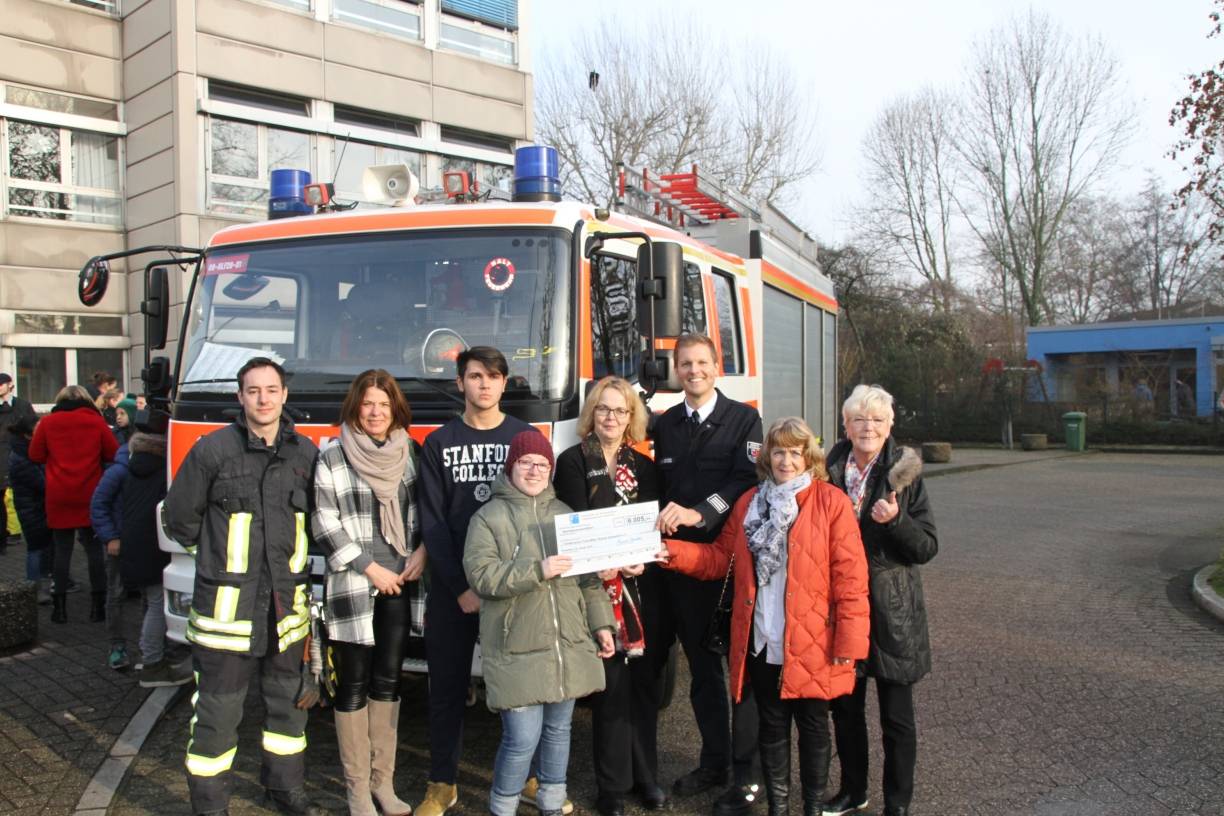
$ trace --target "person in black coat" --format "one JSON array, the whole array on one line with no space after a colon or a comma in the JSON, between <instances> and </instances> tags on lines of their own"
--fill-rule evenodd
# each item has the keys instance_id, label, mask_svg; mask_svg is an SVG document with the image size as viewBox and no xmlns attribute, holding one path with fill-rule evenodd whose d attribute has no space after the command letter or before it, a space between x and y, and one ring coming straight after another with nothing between
<instances>
[{"instance_id":1,"label":"person in black coat","mask_svg":"<svg viewBox=\"0 0 1224 816\"><path fill-rule=\"evenodd\" d=\"M27 547L26 578L38 584L39 603L50 603L50 584L52 561L52 534L46 522L45 507L45 477L42 465L32 462L28 456L29 445L39 418L31 412L9 425L4 436L9 445L9 454L6 461L9 485L13 493L13 503Z\"/></svg>"},{"instance_id":2,"label":"person in black coat","mask_svg":"<svg viewBox=\"0 0 1224 816\"><path fill-rule=\"evenodd\" d=\"M594 763L598 792L596 807L601 816L623 816L625 795L634 790L648 809L662 809L667 801L657 779L657 724L659 705L659 686L650 656L656 651L666 652L670 644L657 642L658 616L663 601L661 569L652 564L599 573L612 602L617 624L615 656L604 658L605 690L595 695L593 713ZM554 486L559 499L577 511L654 501L660 496L655 462L632 447L646 438L646 408L629 382L618 377L607 377L596 383L587 397L576 427L581 440L557 458Z\"/></svg>"},{"instance_id":3,"label":"person in black coat","mask_svg":"<svg viewBox=\"0 0 1224 816\"><path fill-rule=\"evenodd\" d=\"M120 537L119 565L123 586L139 588L144 605L144 612L139 643L143 662L139 683L144 688L185 684L192 676L184 667L171 665L164 655L167 629L164 611L163 571L170 560L170 554L159 548L157 507L167 494L166 457L166 438L162 435L137 431L128 441L129 459L119 499Z\"/></svg>"},{"instance_id":4,"label":"person in black coat","mask_svg":"<svg viewBox=\"0 0 1224 816\"><path fill-rule=\"evenodd\" d=\"M764 440L761 418L754 408L732 399L714 387L720 363L715 343L704 335L686 334L676 339L675 368L685 394L684 401L661 414L654 427L655 459L661 475L661 510L657 527L665 537L702 543L713 542L739 496L759 483L755 465ZM704 646L711 618L723 592L724 580L704 581L670 571L664 577L667 604L662 625L670 631L660 634L667 642L678 636L691 670L690 700L702 739L699 766L674 782L673 791L683 797L732 782L714 805L713 816L739 816L748 812L760 795L756 783L757 735L757 705L747 692L733 708L729 700L724 659Z\"/></svg>"},{"instance_id":5,"label":"person in black coat","mask_svg":"<svg viewBox=\"0 0 1224 816\"><path fill-rule=\"evenodd\" d=\"M919 566L937 555L938 541L933 514L921 475L921 460L913 450L897 445L890 435L894 416L892 396L878 386L857 385L842 407L846 438L835 445L826 460L831 483L846 491L858 517L868 562L871 605L870 652L851 694L834 700L831 706L842 773L840 790L823 807L824 816L841 816L867 807L868 737L865 708L867 677L876 679L884 752L883 787L885 816L907 816L912 798L917 749L917 739L912 686L931 670L931 656L926 609Z\"/></svg>"},{"instance_id":6,"label":"person in black coat","mask_svg":"<svg viewBox=\"0 0 1224 816\"><path fill-rule=\"evenodd\" d=\"M10 434L6 432L21 420L34 417L35 413L31 404L27 401L13 394L14 388L12 377L8 373L0 372L0 498L9 485L8 481L10 444ZM8 535L7 504L0 500L0 554L6 550Z\"/></svg>"}]
</instances>

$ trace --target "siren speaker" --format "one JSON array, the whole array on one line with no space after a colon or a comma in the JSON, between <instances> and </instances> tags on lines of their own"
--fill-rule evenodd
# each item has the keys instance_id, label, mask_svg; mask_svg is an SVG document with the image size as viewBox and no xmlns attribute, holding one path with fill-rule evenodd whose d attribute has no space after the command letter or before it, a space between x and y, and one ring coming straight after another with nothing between
<instances>
[{"instance_id":1,"label":"siren speaker","mask_svg":"<svg viewBox=\"0 0 1224 816\"><path fill-rule=\"evenodd\" d=\"M363 198L371 202L395 205L411 202L417 195L419 188L419 181L406 164L375 165L364 168L362 180Z\"/></svg>"}]
</instances>

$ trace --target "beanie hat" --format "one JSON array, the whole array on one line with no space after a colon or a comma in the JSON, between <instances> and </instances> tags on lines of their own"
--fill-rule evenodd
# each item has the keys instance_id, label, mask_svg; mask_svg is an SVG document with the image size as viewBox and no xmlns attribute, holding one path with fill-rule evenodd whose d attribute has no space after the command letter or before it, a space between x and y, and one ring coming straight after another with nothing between
<instances>
[{"instance_id":1,"label":"beanie hat","mask_svg":"<svg viewBox=\"0 0 1224 816\"><path fill-rule=\"evenodd\" d=\"M137 407L134 399L122 399L116 405L116 411L122 411L126 414L130 425L134 425L137 412Z\"/></svg>"},{"instance_id":2,"label":"beanie hat","mask_svg":"<svg viewBox=\"0 0 1224 816\"><path fill-rule=\"evenodd\" d=\"M512 440L505 464L506 471L510 469L521 456L529 454L535 454L546 458L551 468L555 466L554 454L550 443L538 430L533 429L519 432Z\"/></svg>"}]
</instances>

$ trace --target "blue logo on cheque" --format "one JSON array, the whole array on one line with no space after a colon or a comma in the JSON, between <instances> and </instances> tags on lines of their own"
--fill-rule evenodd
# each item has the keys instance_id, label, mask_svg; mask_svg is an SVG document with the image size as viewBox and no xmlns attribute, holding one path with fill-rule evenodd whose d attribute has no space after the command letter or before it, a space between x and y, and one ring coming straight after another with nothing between
<instances>
[{"instance_id":1,"label":"blue logo on cheque","mask_svg":"<svg viewBox=\"0 0 1224 816\"><path fill-rule=\"evenodd\" d=\"M570 524L575 525L579 523L579 518L578 514L572 514L570 517Z\"/></svg>"}]
</instances>

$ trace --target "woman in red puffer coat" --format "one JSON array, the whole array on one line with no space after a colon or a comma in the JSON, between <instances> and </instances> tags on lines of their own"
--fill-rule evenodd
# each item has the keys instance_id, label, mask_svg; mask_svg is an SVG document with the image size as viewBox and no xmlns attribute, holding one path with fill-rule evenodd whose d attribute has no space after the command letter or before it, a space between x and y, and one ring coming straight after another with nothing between
<instances>
[{"instance_id":1,"label":"woman in red puffer coat","mask_svg":"<svg viewBox=\"0 0 1224 816\"><path fill-rule=\"evenodd\" d=\"M85 389L71 384L58 392L52 412L38 423L29 448L29 460L45 465L46 490L45 495L46 519L54 540L52 611L51 622L66 623L66 594L74 539L79 539L87 554L92 594L90 621L103 621L105 614L106 584L102 545L93 535L90 518L90 500L101 476L104 463L112 461L118 448L115 438Z\"/></svg>"},{"instance_id":2,"label":"woman in red puffer coat","mask_svg":"<svg viewBox=\"0 0 1224 816\"><path fill-rule=\"evenodd\" d=\"M760 756L771 816L788 814L792 718L799 731L800 775L805 816L820 816L831 753L827 719L830 700L850 693L855 687L855 662L868 654L870 624L866 560L858 524L847 496L826 481L823 453L813 433L801 418L780 418L769 428L757 466L762 483L739 498L713 545L667 540L659 557L667 566L706 581L721 578L731 569L733 584L729 660L731 692L738 703L747 674L758 707Z\"/></svg>"}]
</instances>

